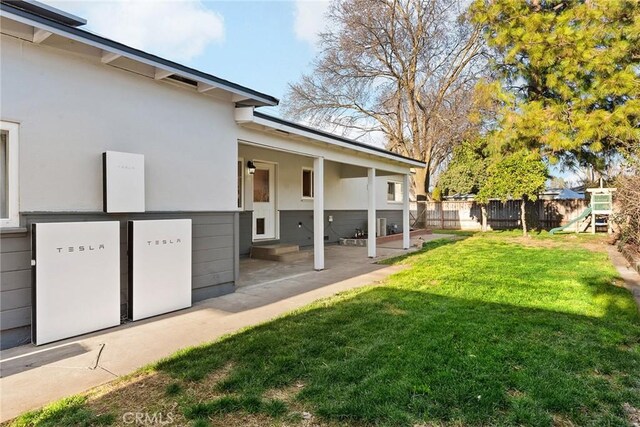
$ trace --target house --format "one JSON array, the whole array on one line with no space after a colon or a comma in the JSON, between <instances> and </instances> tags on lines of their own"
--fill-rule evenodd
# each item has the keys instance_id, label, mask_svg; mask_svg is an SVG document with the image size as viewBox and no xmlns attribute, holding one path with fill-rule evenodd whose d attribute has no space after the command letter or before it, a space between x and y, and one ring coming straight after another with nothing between
<instances>
[{"instance_id":1,"label":"house","mask_svg":"<svg viewBox=\"0 0 640 427\"><path fill-rule=\"evenodd\" d=\"M4 1L0 2L1 54L1 160L2 173L1 212L1 286L0 332L2 348L28 343L32 314L31 223L119 220L121 228L121 306L128 305L126 232L127 220L183 218L192 220L192 302L233 292L239 276L240 257L248 254L252 245L275 241L313 247L314 269L325 269L324 245L352 235L357 227L375 230L376 218L383 217L403 231L403 246L409 247L409 179L412 168L425 167L422 162L259 112L259 107L278 105L277 98L85 31L83 19L35 1ZM144 154L145 211L137 213L103 213L103 183L102 153L109 151ZM368 234L368 256L376 256L375 234Z\"/></svg>"},{"instance_id":2,"label":"house","mask_svg":"<svg viewBox=\"0 0 640 427\"><path fill-rule=\"evenodd\" d=\"M584 190L575 189L567 188L548 188L540 193L539 197L544 200L568 200L585 199L585 195Z\"/></svg>"}]
</instances>

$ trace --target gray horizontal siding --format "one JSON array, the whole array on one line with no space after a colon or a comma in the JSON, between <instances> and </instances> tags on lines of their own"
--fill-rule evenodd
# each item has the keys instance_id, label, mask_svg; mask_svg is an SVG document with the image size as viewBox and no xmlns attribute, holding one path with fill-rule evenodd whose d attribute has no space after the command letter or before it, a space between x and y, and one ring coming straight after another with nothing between
<instances>
[{"instance_id":1,"label":"gray horizontal siding","mask_svg":"<svg viewBox=\"0 0 640 427\"><path fill-rule=\"evenodd\" d=\"M23 328L31 323L31 268L30 237L28 233L0 234L0 326L4 331L19 328L19 333L15 334L1 333L0 342L0 348L5 348L9 345L14 345L28 338L29 328Z\"/></svg>"},{"instance_id":2,"label":"gray horizontal siding","mask_svg":"<svg viewBox=\"0 0 640 427\"><path fill-rule=\"evenodd\" d=\"M27 326L31 324L31 306L19 308L9 309L2 311L1 316L2 326L3 330L6 329L11 329L23 326Z\"/></svg>"},{"instance_id":3,"label":"gray horizontal siding","mask_svg":"<svg viewBox=\"0 0 640 427\"><path fill-rule=\"evenodd\" d=\"M192 297L194 301L233 292L234 288L238 249L234 239L234 231L237 226L238 214L230 213L206 212L208 213L151 213L129 214L77 213L34 213L21 215L29 231L32 223L43 222L62 222L120 220L121 302L126 306L128 299L127 220L177 219L187 218L192 220L192 286L193 290ZM15 234L4 234L0 236L0 270L1 274L0 291L0 325L3 331L0 341L0 347L4 348L28 340L29 328L31 321L31 237L30 232Z\"/></svg>"},{"instance_id":4,"label":"gray horizontal siding","mask_svg":"<svg viewBox=\"0 0 640 427\"><path fill-rule=\"evenodd\" d=\"M283 210L279 212L280 218L280 237L279 242L284 243L296 244L302 247L313 245L313 210ZM325 215L325 243L336 243L340 238L353 236L357 227L366 231L368 214L366 210L326 210ZM240 212L240 254L245 256L249 253L252 242L252 212ZM389 226L396 224L398 232L402 232L402 210L378 210L375 215L379 218L386 218ZM328 216L333 216L333 223L328 222ZM303 223L300 228L298 223Z\"/></svg>"},{"instance_id":5,"label":"gray horizontal siding","mask_svg":"<svg viewBox=\"0 0 640 427\"><path fill-rule=\"evenodd\" d=\"M240 255L245 255L249 254L252 243L252 211L244 211L239 214L239 241Z\"/></svg>"},{"instance_id":6,"label":"gray horizontal siding","mask_svg":"<svg viewBox=\"0 0 640 427\"><path fill-rule=\"evenodd\" d=\"M2 291L2 297L0 300L0 311L4 311L18 308L30 307L31 303L31 288L21 288L12 290Z\"/></svg>"},{"instance_id":7,"label":"gray horizontal siding","mask_svg":"<svg viewBox=\"0 0 640 427\"><path fill-rule=\"evenodd\" d=\"M26 286L30 286L31 276L31 270L30 269L26 270L22 270L6 272L2 272L1 277L0 289L4 292L23 288Z\"/></svg>"}]
</instances>

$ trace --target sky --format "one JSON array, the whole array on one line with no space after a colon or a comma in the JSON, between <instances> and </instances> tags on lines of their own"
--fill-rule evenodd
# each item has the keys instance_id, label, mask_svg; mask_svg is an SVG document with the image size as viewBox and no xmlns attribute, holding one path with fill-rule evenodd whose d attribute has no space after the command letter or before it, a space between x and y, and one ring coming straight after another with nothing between
<instances>
[{"instance_id":1,"label":"sky","mask_svg":"<svg viewBox=\"0 0 640 427\"><path fill-rule=\"evenodd\" d=\"M87 19L87 25L82 28L123 43L200 70L276 97L282 100L288 89L288 84L298 81L303 73L310 71L312 62L318 52L317 35L325 26L325 14L329 1L307 0L274 1L270 0L236 1L196 0L43 0L48 4ZM280 115L278 107L260 109L270 114Z\"/></svg>"}]
</instances>

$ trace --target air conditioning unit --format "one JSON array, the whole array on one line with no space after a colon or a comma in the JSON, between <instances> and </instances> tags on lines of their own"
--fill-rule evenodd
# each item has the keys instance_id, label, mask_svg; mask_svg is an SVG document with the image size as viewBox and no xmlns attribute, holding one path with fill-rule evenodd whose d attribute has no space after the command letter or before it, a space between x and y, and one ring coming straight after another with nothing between
<instances>
[{"instance_id":1,"label":"air conditioning unit","mask_svg":"<svg viewBox=\"0 0 640 427\"><path fill-rule=\"evenodd\" d=\"M377 218L376 229L376 235L379 236L386 236L387 234L387 219L385 218Z\"/></svg>"}]
</instances>

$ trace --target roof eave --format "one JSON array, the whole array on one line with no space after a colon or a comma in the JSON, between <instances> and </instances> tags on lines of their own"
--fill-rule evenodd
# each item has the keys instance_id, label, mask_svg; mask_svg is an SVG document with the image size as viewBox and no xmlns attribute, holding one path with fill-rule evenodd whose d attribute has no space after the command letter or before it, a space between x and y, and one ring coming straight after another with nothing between
<instances>
[{"instance_id":1,"label":"roof eave","mask_svg":"<svg viewBox=\"0 0 640 427\"><path fill-rule=\"evenodd\" d=\"M240 115L236 114L236 121L239 123L253 123L264 127L286 132L292 135L307 138L326 143L339 147L371 155L391 161L401 163L407 166L418 168L422 168L426 167L426 163L383 149L356 141L341 137L309 127L275 117L250 109L245 110L252 110Z\"/></svg>"},{"instance_id":2,"label":"roof eave","mask_svg":"<svg viewBox=\"0 0 640 427\"><path fill-rule=\"evenodd\" d=\"M108 52L126 57L193 80L199 82L217 87L240 97L247 97L236 104L240 105L249 106L276 106L280 101L276 98L183 65L103 37L85 30L69 26L23 10L3 2L0 5L0 15L24 24L43 29L52 33L81 43L85 43Z\"/></svg>"}]
</instances>

